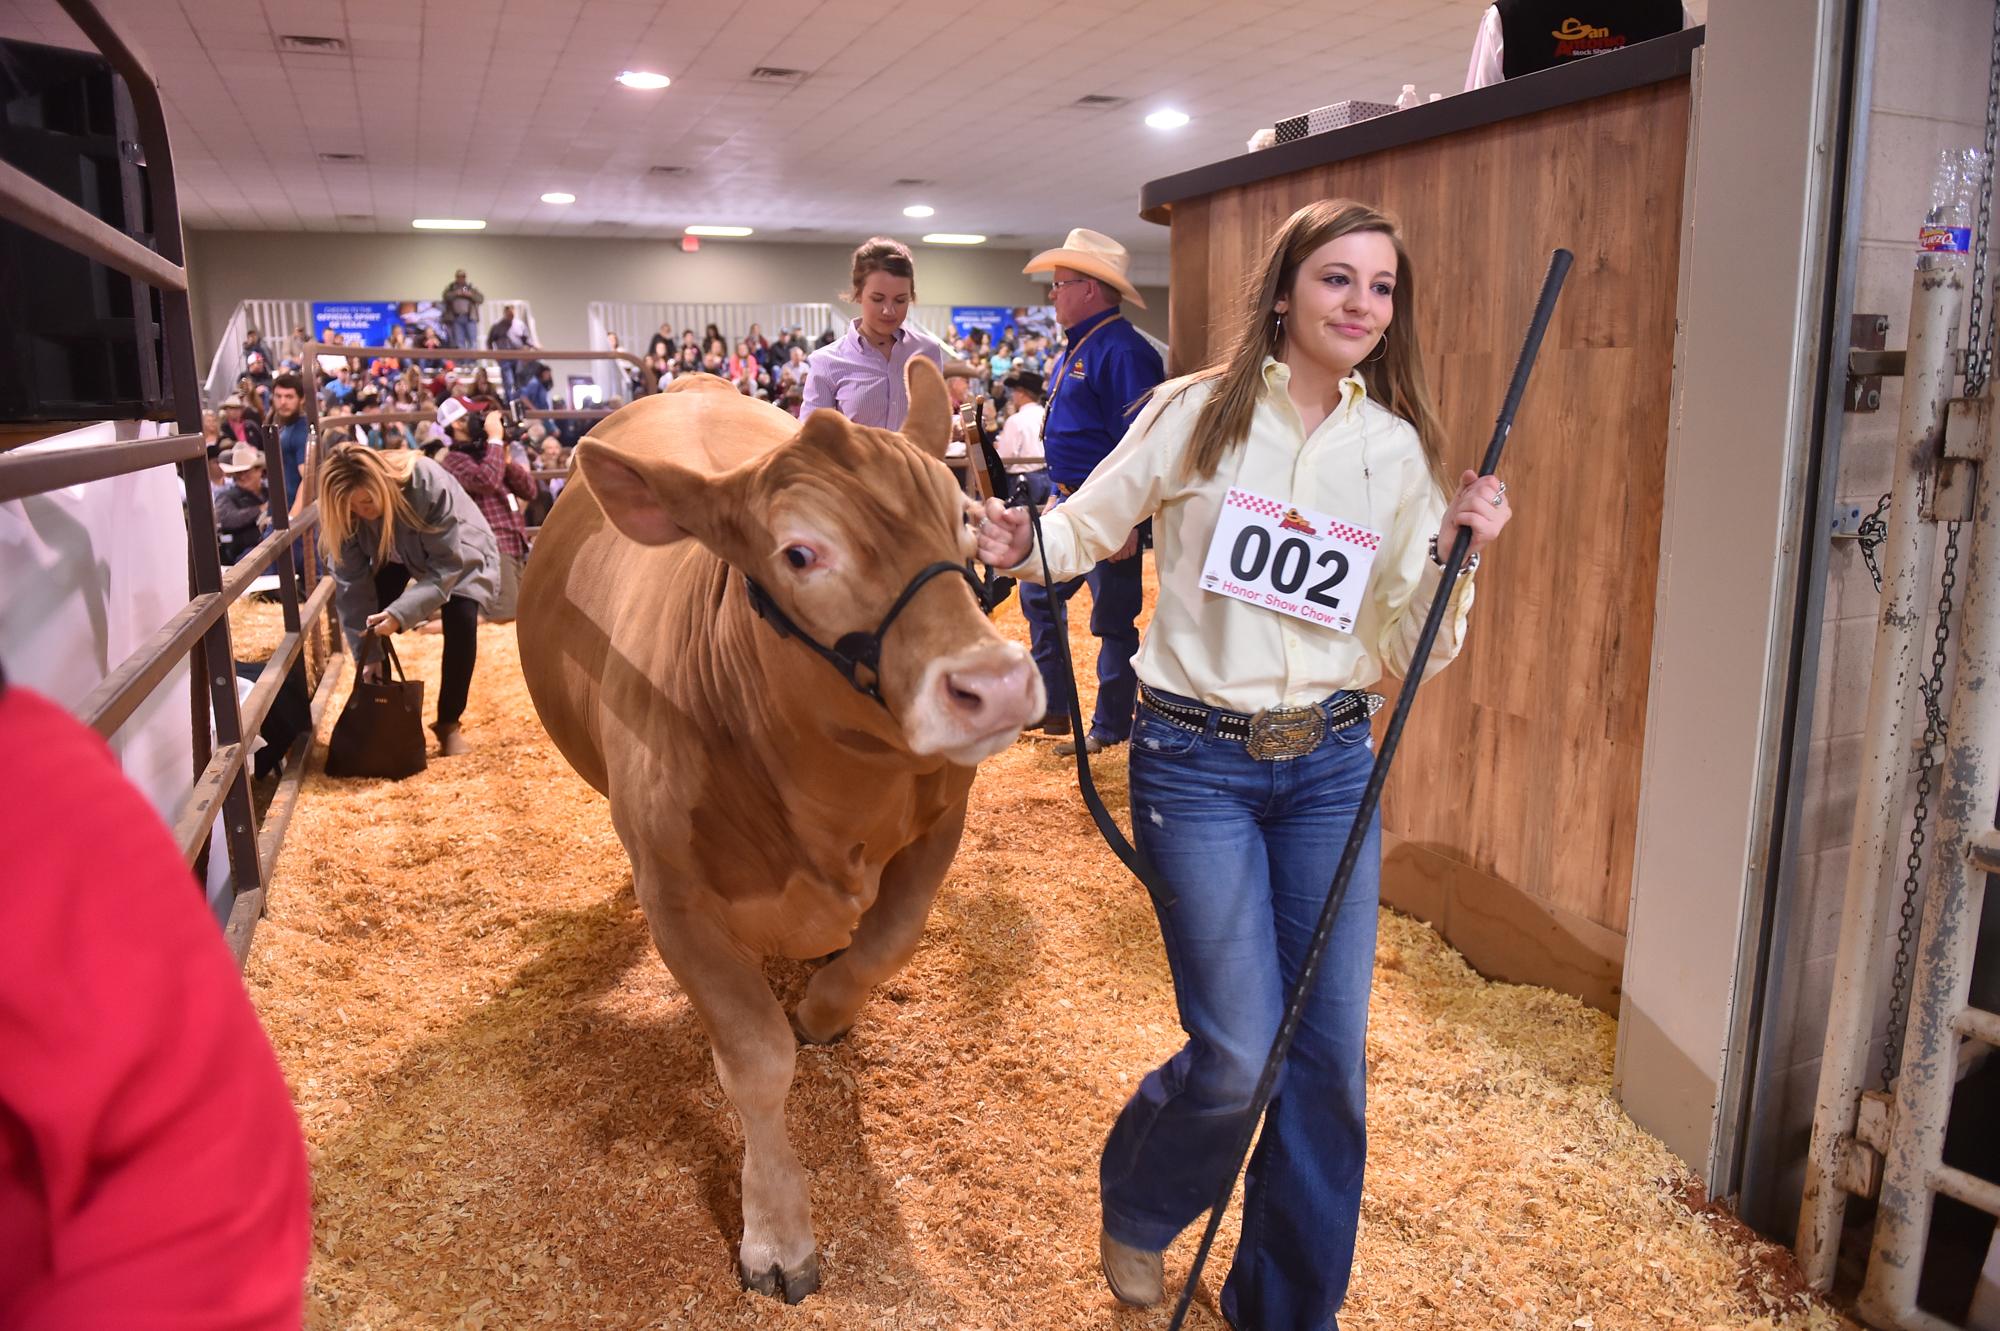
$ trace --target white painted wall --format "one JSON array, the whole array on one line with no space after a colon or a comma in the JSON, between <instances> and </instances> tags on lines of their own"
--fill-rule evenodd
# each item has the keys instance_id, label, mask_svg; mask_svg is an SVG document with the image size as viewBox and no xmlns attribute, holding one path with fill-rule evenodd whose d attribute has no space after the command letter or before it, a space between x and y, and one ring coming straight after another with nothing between
<instances>
[{"instance_id":1,"label":"white painted wall","mask_svg":"<svg viewBox=\"0 0 2000 1331\"><path fill-rule=\"evenodd\" d=\"M1665 484L1653 662L1616 1076L1620 1099L1632 1116L1705 1176L1714 1162L1717 1097L1737 1015L1736 981L1749 888L1760 875L1764 799L1778 751L1787 585L1818 348L1813 314L1829 114L1822 74L1839 0L1769 0L1721 6L1711 16L1695 87L1696 120L1683 269L1679 364Z\"/></svg>"}]
</instances>

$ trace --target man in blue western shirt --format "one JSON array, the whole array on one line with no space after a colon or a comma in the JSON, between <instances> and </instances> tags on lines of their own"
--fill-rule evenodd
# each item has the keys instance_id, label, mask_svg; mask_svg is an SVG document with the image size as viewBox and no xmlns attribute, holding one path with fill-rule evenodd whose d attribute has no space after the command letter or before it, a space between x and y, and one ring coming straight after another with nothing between
<instances>
[{"instance_id":1,"label":"man in blue western shirt","mask_svg":"<svg viewBox=\"0 0 2000 1331\"><path fill-rule=\"evenodd\" d=\"M1122 301L1146 306L1127 276L1129 258L1123 246L1098 232L1073 229L1063 246L1037 255L1022 271L1050 274L1052 302L1065 332L1065 350L1049 367L1043 449L1058 498L1077 488L1118 444L1149 393L1165 378L1159 352L1122 316ZM1069 649L1056 630L1053 597L1066 603L1086 581L1092 593L1091 631L1100 641L1097 667L1099 685L1095 710L1085 744L1090 753L1129 738L1138 682L1131 662L1141 643L1135 621L1142 605L1142 558L1140 533L1136 530L1123 548L1083 577L1049 588L1021 582L1022 609L1031 629L1032 650L1051 702L1040 729L1049 734L1068 734L1071 722L1062 713L1059 654ZM1074 754L1075 737L1057 751Z\"/></svg>"}]
</instances>

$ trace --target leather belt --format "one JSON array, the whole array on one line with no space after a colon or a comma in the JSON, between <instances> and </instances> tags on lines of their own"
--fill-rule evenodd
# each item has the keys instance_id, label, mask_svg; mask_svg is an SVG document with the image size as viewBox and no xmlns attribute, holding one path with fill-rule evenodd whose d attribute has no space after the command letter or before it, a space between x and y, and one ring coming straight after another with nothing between
<instances>
[{"instance_id":1,"label":"leather belt","mask_svg":"<svg viewBox=\"0 0 2000 1331\"><path fill-rule=\"evenodd\" d=\"M1265 761L1280 761L1305 756L1315 751L1328 735L1366 721L1385 703L1380 695L1349 691L1337 695L1330 701L1293 708L1270 708L1254 714L1245 714L1168 699L1141 683L1139 703L1173 726L1199 734L1212 734L1244 744L1252 757Z\"/></svg>"}]
</instances>

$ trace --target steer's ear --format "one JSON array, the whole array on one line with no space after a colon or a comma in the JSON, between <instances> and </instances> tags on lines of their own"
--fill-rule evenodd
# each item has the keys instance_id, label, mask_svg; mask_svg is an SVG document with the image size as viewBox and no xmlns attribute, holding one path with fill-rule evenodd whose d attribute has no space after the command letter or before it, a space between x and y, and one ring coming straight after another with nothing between
<instances>
[{"instance_id":1,"label":"steer's ear","mask_svg":"<svg viewBox=\"0 0 2000 1331\"><path fill-rule=\"evenodd\" d=\"M577 444L576 461L608 518L625 536L644 545L665 545L691 536L716 549L733 523L732 473L708 474L664 459L625 449L617 444L591 436Z\"/></svg>"},{"instance_id":2,"label":"steer's ear","mask_svg":"<svg viewBox=\"0 0 2000 1331\"><path fill-rule=\"evenodd\" d=\"M913 445L941 461L944 457L950 440L951 426L950 400L941 371L932 361L922 355L913 355L907 363L905 372L909 409L901 434Z\"/></svg>"}]
</instances>

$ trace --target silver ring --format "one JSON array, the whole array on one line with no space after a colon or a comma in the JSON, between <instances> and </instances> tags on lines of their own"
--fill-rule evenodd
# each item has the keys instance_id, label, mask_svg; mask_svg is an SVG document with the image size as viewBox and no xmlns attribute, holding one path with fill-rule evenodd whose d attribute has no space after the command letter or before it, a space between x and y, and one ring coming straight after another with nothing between
<instances>
[{"instance_id":1,"label":"silver ring","mask_svg":"<svg viewBox=\"0 0 2000 1331\"><path fill-rule=\"evenodd\" d=\"M1501 507L1504 503L1504 497L1507 487L1506 483L1502 482L1497 490L1493 495L1489 497L1489 502L1496 507Z\"/></svg>"}]
</instances>

